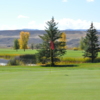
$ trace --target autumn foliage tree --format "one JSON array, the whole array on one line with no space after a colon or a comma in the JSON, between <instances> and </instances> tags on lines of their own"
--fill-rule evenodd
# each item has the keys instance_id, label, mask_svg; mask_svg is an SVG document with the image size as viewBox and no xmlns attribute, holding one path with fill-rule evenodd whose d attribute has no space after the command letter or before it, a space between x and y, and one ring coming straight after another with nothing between
<instances>
[{"instance_id":1,"label":"autumn foliage tree","mask_svg":"<svg viewBox=\"0 0 100 100\"><path fill-rule=\"evenodd\" d=\"M67 40L66 37L66 33L64 32L61 33L61 39L60 37L59 41L62 42L63 46L60 47L66 49L67 48L66 45Z\"/></svg>"},{"instance_id":2,"label":"autumn foliage tree","mask_svg":"<svg viewBox=\"0 0 100 100\"><path fill-rule=\"evenodd\" d=\"M26 50L28 48L27 44L29 39L30 33L28 32L21 31L20 33L20 37L19 41L20 49L24 49L25 52L25 48Z\"/></svg>"}]
</instances>

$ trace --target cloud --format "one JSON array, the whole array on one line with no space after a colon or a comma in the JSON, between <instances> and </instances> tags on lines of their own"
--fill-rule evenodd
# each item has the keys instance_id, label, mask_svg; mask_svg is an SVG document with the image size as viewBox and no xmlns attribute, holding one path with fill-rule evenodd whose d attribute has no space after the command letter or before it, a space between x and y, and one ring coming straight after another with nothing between
<instances>
[{"instance_id":1,"label":"cloud","mask_svg":"<svg viewBox=\"0 0 100 100\"><path fill-rule=\"evenodd\" d=\"M30 18L27 16L19 15L17 18Z\"/></svg>"},{"instance_id":2,"label":"cloud","mask_svg":"<svg viewBox=\"0 0 100 100\"><path fill-rule=\"evenodd\" d=\"M94 0L87 0L87 2L94 2Z\"/></svg>"},{"instance_id":3,"label":"cloud","mask_svg":"<svg viewBox=\"0 0 100 100\"><path fill-rule=\"evenodd\" d=\"M14 25L10 26L11 25L2 25L1 27L0 25L0 30L14 30L18 28Z\"/></svg>"},{"instance_id":4,"label":"cloud","mask_svg":"<svg viewBox=\"0 0 100 100\"><path fill-rule=\"evenodd\" d=\"M64 19L56 20L57 23L58 21L58 27L60 30L69 29L89 29L91 22L92 21L88 21L79 19L76 20L68 18L62 18ZM98 22L93 22L96 29L100 29L100 23Z\"/></svg>"},{"instance_id":5,"label":"cloud","mask_svg":"<svg viewBox=\"0 0 100 100\"><path fill-rule=\"evenodd\" d=\"M59 23L58 24L57 26L59 30L74 29L89 29L91 24L91 21L84 20L78 19L77 20L69 18L64 18L62 19L58 19L60 20L55 19L55 22ZM33 20L34 21L30 21L30 22L23 25L17 25L19 24L15 25L0 25L0 30L9 30L22 29L26 29L24 28L29 29L37 29L44 30L45 28L45 26L48 27L46 24L47 21L50 21L48 20L44 21L45 22L37 23L37 22ZM100 30L100 22L93 22L95 28Z\"/></svg>"},{"instance_id":6,"label":"cloud","mask_svg":"<svg viewBox=\"0 0 100 100\"><path fill-rule=\"evenodd\" d=\"M62 0L63 2L67 2L69 0Z\"/></svg>"},{"instance_id":7,"label":"cloud","mask_svg":"<svg viewBox=\"0 0 100 100\"><path fill-rule=\"evenodd\" d=\"M56 22L58 22L58 29L62 30L69 29L89 29L90 27L91 21L84 20L78 19L77 20L69 18L64 18L59 20L55 19ZM30 21L32 22L29 22L27 28L35 29L39 29L44 30L45 28L46 25L47 27L46 23L47 21L42 22L44 23L38 23L34 21ZM100 29L100 22L93 22L96 29Z\"/></svg>"},{"instance_id":8,"label":"cloud","mask_svg":"<svg viewBox=\"0 0 100 100\"><path fill-rule=\"evenodd\" d=\"M42 22L44 23L36 23L35 21L31 21L30 23L29 21L27 28L32 29L37 29L44 30L46 25L46 23L47 21Z\"/></svg>"}]
</instances>

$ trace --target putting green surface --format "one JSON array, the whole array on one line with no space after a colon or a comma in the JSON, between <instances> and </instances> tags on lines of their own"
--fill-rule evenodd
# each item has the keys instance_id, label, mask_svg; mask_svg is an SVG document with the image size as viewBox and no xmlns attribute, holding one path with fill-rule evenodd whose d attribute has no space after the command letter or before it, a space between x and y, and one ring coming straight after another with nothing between
<instances>
[{"instance_id":1,"label":"putting green surface","mask_svg":"<svg viewBox=\"0 0 100 100\"><path fill-rule=\"evenodd\" d=\"M24 66L15 66L9 67L11 66L0 67L0 100L99 100L100 98L100 66L99 68L100 63L96 64L81 64L71 67L38 67L32 66L34 67Z\"/></svg>"}]
</instances>

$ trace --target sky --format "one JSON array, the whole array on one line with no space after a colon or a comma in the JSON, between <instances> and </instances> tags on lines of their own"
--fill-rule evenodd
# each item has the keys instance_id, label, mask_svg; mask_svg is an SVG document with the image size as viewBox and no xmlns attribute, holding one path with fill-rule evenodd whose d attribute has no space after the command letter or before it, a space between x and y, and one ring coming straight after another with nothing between
<instances>
[{"instance_id":1,"label":"sky","mask_svg":"<svg viewBox=\"0 0 100 100\"><path fill-rule=\"evenodd\" d=\"M53 16L55 20L58 24L57 26L59 30L72 29L89 29L91 23L92 21L96 29L100 29L100 0L0 0L0 30L7 30L24 29L37 29L44 30L47 25L46 24L47 21L50 21Z\"/></svg>"}]
</instances>

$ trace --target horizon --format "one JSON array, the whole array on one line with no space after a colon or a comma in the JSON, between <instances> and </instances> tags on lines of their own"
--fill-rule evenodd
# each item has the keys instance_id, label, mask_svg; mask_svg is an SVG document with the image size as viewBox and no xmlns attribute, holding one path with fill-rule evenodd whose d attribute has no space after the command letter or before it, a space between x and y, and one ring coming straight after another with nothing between
<instances>
[{"instance_id":1,"label":"horizon","mask_svg":"<svg viewBox=\"0 0 100 100\"><path fill-rule=\"evenodd\" d=\"M42 29L29 29L25 28L27 29L15 29L11 30L13 29L9 30L11 29L0 30L1 31L17 31L15 30L24 31L32 31L30 30L35 31L45 31L45 28L44 30ZM87 31L89 29L65 29L63 30L59 30L62 31ZM100 31L100 29L95 29L98 31Z\"/></svg>"},{"instance_id":2,"label":"horizon","mask_svg":"<svg viewBox=\"0 0 100 100\"><path fill-rule=\"evenodd\" d=\"M53 16L56 22L58 22L58 29L62 30L71 29L89 29L90 27L91 22L93 22L96 29L99 30L100 30L100 17L99 8L100 0L53 0L55 1L47 0L41 0L43 1L35 0L18 0L16 1L10 0L8 1L1 1L0 4L1 11L0 14L1 14L0 19L0 30L12 30L28 28L31 29L35 29L44 30L46 25L46 22L51 20L52 16Z\"/></svg>"}]
</instances>

